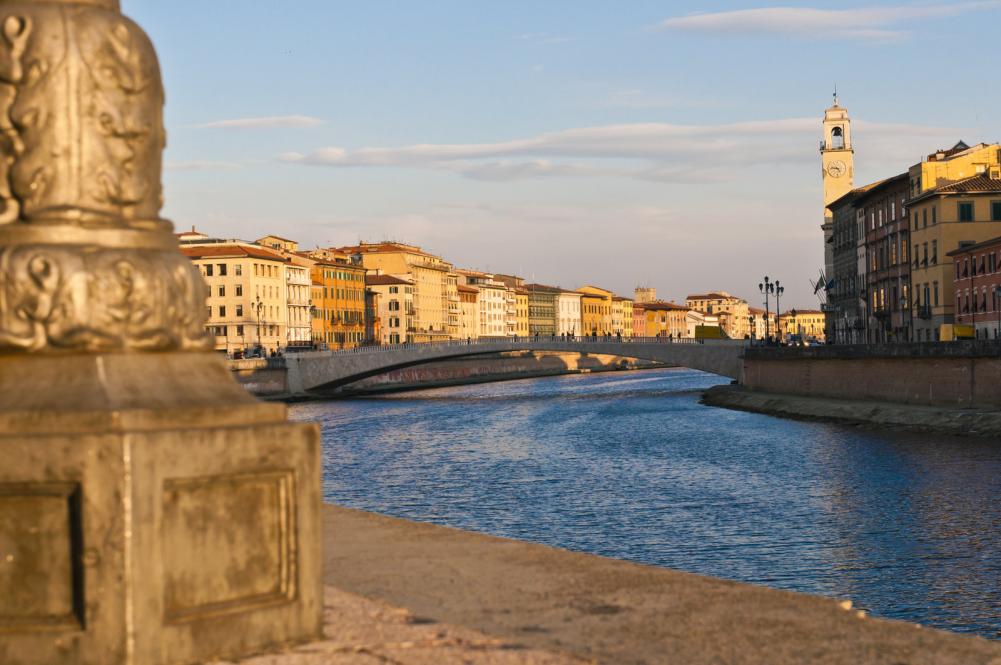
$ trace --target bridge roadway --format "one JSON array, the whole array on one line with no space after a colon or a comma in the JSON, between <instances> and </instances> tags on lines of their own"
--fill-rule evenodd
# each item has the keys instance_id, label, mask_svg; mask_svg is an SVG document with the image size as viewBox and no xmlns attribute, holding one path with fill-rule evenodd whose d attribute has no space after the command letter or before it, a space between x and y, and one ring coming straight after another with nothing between
<instances>
[{"instance_id":1,"label":"bridge roadway","mask_svg":"<svg viewBox=\"0 0 1001 665\"><path fill-rule=\"evenodd\" d=\"M748 342L739 340L707 340L656 338L576 337L518 337L514 338L400 344L363 347L344 350L288 354L285 359L288 392L294 396L323 393L362 379L398 369L446 359L514 351L550 351L608 355L647 360L704 371L739 380L742 370L741 352Z\"/></svg>"}]
</instances>

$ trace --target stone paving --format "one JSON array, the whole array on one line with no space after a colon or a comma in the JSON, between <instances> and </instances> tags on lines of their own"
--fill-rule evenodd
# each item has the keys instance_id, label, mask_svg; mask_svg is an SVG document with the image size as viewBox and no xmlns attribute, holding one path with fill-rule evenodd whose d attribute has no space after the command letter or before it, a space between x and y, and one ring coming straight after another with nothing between
<instances>
[{"instance_id":1,"label":"stone paving","mask_svg":"<svg viewBox=\"0 0 1001 665\"><path fill-rule=\"evenodd\" d=\"M283 653L258 656L238 661L239 665L459 665L579 665L592 662L563 654L524 647L510 640L494 638L473 630L418 617L407 610L369 599L328 586L325 590L325 632L326 640L293 648ZM232 661L215 661L212 665L234 665Z\"/></svg>"}]
</instances>

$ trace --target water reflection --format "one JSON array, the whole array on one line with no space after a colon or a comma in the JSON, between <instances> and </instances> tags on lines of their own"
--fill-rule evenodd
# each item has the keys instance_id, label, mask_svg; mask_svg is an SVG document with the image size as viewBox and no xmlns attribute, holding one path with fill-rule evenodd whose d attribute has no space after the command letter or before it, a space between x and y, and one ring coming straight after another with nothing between
<instances>
[{"instance_id":1,"label":"water reflection","mask_svg":"<svg viewBox=\"0 0 1001 665\"><path fill-rule=\"evenodd\" d=\"M320 421L324 434L324 476L326 499L358 508L782 588L849 597L877 614L995 638L1001 636L1001 564L996 554L1001 544L1001 509L995 499L1001 486L1001 444L995 441L867 431L815 423L801 423L698 405L698 391L719 379L686 369L622 374L583 375L427 391L380 398L294 405L292 417Z\"/></svg>"}]
</instances>

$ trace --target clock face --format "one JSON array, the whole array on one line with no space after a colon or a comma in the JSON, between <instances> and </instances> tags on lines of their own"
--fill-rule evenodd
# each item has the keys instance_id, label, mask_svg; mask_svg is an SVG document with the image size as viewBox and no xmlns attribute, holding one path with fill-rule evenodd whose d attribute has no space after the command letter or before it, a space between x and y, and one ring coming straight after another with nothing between
<instances>
[{"instance_id":1,"label":"clock face","mask_svg":"<svg viewBox=\"0 0 1001 665\"><path fill-rule=\"evenodd\" d=\"M828 173L831 177L838 178L846 174L847 168L844 162L839 160L834 160L828 166Z\"/></svg>"}]
</instances>

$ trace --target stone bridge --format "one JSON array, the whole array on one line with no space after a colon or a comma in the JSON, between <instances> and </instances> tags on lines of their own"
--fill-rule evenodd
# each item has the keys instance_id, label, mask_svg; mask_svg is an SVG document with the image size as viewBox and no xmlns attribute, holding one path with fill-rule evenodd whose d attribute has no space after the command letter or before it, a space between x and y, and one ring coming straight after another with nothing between
<instances>
[{"instance_id":1,"label":"stone bridge","mask_svg":"<svg viewBox=\"0 0 1001 665\"><path fill-rule=\"evenodd\" d=\"M403 344L362 347L347 350L290 354L285 359L288 392L292 395L304 395L324 393L365 378L398 369L446 359L514 351L548 351L611 355L652 361L699 370L735 379L741 376L741 352L747 342L736 340L705 340L658 338L522 337L516 338Z\"/></svg>"}]
</instances>

